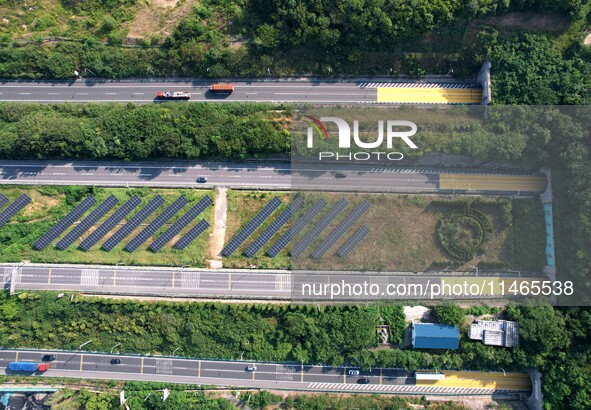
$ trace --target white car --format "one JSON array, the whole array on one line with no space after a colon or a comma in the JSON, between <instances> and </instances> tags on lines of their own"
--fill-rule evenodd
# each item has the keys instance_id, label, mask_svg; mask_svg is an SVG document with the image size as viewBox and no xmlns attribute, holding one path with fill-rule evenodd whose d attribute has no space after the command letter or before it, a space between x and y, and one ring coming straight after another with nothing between
<instances>
[{"instance_id":1,"label":"white car","mask_svg":"<svg viewBox=\"0 0 591 410\"><path fill-rule=\"evenodd\" d=\"M257 367L253 365L250 365L246 367L246 371L253 372L257 370Z\"/></svg>"},{"instance_id":2,"label":"white car","mask_svg":"<svg viewBox=\"0 0 591 410\"><path fill-rule=\"evenodd\" d=\"M348 373L348 375L356 376L360 374L360 371L358 370L349 370Z\"/></svg>"}]
</instances>

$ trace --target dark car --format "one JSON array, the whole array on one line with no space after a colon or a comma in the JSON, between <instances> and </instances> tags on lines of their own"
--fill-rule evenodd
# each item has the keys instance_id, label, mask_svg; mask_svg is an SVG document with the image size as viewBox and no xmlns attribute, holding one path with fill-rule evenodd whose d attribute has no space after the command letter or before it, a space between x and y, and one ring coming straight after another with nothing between
<instances>
[{"instance_id":1,"label":"dark car","mask_svg":"<svg viewBox=\"0 0 591 410\"><path fill-rule=\"evenodd\" d=\"M196 179L197 184L198 183L205 183L207 182L207 178L202 176L201 176Z\"/></svg>"},{"instance_id":2,"label":"dark car","mask_svg":"<svg viewBox=\"0 0 591 410\"><path fill-rule=\"evenodd\" d=\"M335 172L335 178L341 179L342 178L346 178L346 174L341 172L337 172L336 174Z\"/></svg>"},{"instance_id":3,"label":"dark car","mask_svg":"<svg viewBox=\"0 0 591 410\"><path fill-rule=\"evenodd\" d=\"M43 362L50 362L56 360L56 356L52 354L47 354L43 356L42 359Z\"/></svg>"},{"instance_id":4,"label":"dark car","mask_svg":"<svg viewBox=\"0 0 591 410\"><path fill-rule=\"evenodd\" d=\"M370 382L371 381L367 378L361 378L357 380L357 383L360 384L369 384Z\"/></svg>"},{"instance_id":5,"label":"dark car","mask_svg":"<svg viewBox=\"0 0 591 410\"><path fill-rule=\"evenodd\" d=\"M110 361L110 364L115 365L120 364L122 363L121 359L115 358Z\"/></svg>"}]
</instances>

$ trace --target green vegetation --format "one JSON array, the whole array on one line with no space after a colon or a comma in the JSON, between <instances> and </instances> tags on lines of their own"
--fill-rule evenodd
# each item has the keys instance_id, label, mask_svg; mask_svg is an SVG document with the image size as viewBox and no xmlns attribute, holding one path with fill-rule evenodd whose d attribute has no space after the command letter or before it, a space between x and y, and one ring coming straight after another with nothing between
<instances>
[{"instance_id":1,"label":"green vegetation","mask_svg":"<svg viewBox=\"0 0 591 410\"><path fill-rule=\"evenodd\" d=\"M575 408L588 408L591 385L585 375L591 363L591 311L587 308L553 308L549 306L510 306L506 313L507 319L519 321L521 342L518 348L504 349L469 340L463 333L459 350L439 354L409 349L370 349L378 344L375 326L383 323L380 317L392 325L395 333L401 331L405 325L401 307L359 306L355 307L341 306L249 305L245 304L145 302L121 301L77 296L72 302L66 297L57 299L53 292L31 292L12 297L3 294L0 300L0 345L7 347L34 347L74 349L84 341L92 339L94 351L108 351L115 343L122 343L122 352L168 353L180 346L179 354L192 357L235 359L243 355L245 360L268 361L292 361L308 363L347 364L364 367L399 367L411 370L420 368L491 370L522 370L527 366L536 366L543 374L545 400L552 409ZM436 313L440 319L449 322L458 322L457 308L448 306Z\"/></svg>"},{"instance_id":2,"label":"green vegetation","mask_svg":"<svg viewBox=\"0 0 591 410\"><path fill-rule=\"evenodd\" d=\"M264 390L257 392L250 391L229 393L204 392L198 390L196 386L184 385L171 385L164 383L138 382L128 382L121 385L121 389L125 389L127 401L130 408L142 410L176 410L180 409L193 410L227 410L243 408L258 409L268 409L276 405L283 409L290 410L345 409L355 408L380 410L399 409L410 409L418 405L425 409L442 410L464 410L463 406L449 402L437 402L431 403L425 400L407 397L385 397L377 395L366 395L336 396L324 394L316 395L295 394L286 396L274 394ZM54 410L109 410L120 409L118 392L113 390L96 390L63 388L51 397L50 404ZM170 389L170 397L163 403L161 399L163 387Z\"/></svg>"},{"instance_id":3,"label":"green vegetation","mask_svg":"<svg viewBox=\"0 0 591 410\"><path fill-rule=\"evenodd\" d=\"M293 2L250 0L204 0L191 9L191 2L174 2L169 10L160 0L148 5L134 0L118 2L104 0L95 2L44 0L42 6L24 8L15 3L5 2L0 5L0 13L8 17L0 29L0 77L37 78L72 78L76 68L86 76L109 77L182 76L205 77L266 76L269 68L275 76L313 73L322 75L347 74L366 75L407 74L414 76L427 73L444 74L453 69L458 76L472 76L482 62L495 35L510 39L511 33L490 18L513 12L535 12L537 17L550 13L557 15L560 24L547 24L540 29L528 23L532 18L526 15L518 29L554 33L556 25L565 26L563 20L578 28L583 28L587 9L581 0L560 1L542 0L523 1L515 0L498 1L476 0L465 2L446 0L416 0L411 6L405 2L388 3L384 0L366 0L343 4L335 0L316 1L304 0ZM579 40L569 26L560 42L568 45ZM44 42L57 37L63 40L49 43Z\"/></svg>"},{"instance_id":4,"label":"green vegetation","mask_svg":"<svg viewBox=\"0 0 591 410\"><path fill-rule=\"evenodd\" d=\"M435 320L439 323L455 326L461 326L465 321L465 314L464 310L460 307L451 303L447 302L436 306L433 308L433 312Z\"/></svg>"},{"instance_id":5,"label":"green vegetation","mask_svg":"<svg viewBox=\"0 0 591 410\"><path fill-rule=\"evenodd\" d=\"M312 306L266 305L229 305L218 303L195 304L171 303L142 303L78 297L71 303L68 298L56 299L55 293L21 293L18 298L3 298L0 304L0 320L7 325L0 330L0 346L24 346L67 349L74 349L83 341L93 339L93 350L108 351L115 343L122 343L122 352L169 354L179 346L178 354L192 357L237 359L243 355L244 360L271 361L288 361L342 364L347 356L376 345L378 341L375 328L379 322L380 308L330 307L318 309ZM404 329L404 317L399 315L394 329Z\"/></svg>"},{"instance_id":6,"label":"green vegetation","mask_svg":"<svg viewBox=\"0 0 591 410\"><path fill-rule=\"evenodd\" d=\"M462 262L466 262L472 259L477 253L482 252L484 243L489 239L493 232L493 228L491 223L487 216L482 212L468 204L464 204L463 209L454 209L446 214L438 221L437 228L437 238L439 243L448 254Z\"/></svg>"},{"instance_id":7,"label":"green vegetation","mask_svg":"<svg viewBox=\"0 0 591 410\"><path fill-rule=\"evenodd\" d=\"M93 195L99 203L111 195L117 197L120 206L135 194L141 198L143 203L128 215L127 220L132 217L150 200L157 195L161 195L165 201L162 210L182 194L189 201L186 210L211 192L201 190L187 189L107 188L71 186L54 186L36 187L2 186L0 192L13 200L25 192L32 199L32 203L23 210L0 230L0 262L19 262L23 260L29 260L33 262L60 263L81 263L168 266L204 266L208 253L208 234L203 234L182 251L172 249L172 245L178 238L155 253L142 246L131 254L123 249L126 240L109 252L100 249L100 245L96 245L87 252L78 248L78 244L91 232L86 233L66 250L62 251L51 245L41 251L34 249L32 244L88 195ZM156 217L156 212L128 237L132 239L145 225ZM183 215L181 211L156 233L162 232ZM200 215L212 224L212 206ZM101 219L100 223L110 216L116 207ZM180 236L190 229L191 225L182 231ZM120 224L108 236L122 225Z\"/></svg>"},{"instance_id":8,"label":"green vegetation","mask_svg":"<svg viewBox=\"0 0 591 410\"><path fill-rule=\"evenodd\" d=\"M290 193L251 192L230 190L228 193L228 201L227 226L225 238L226 245L261 209L275 197L278 197L283 203L273 214L251 237L247 239L243 245L239 247L231 257L224 259L224 266L228 267L245 268L252 266L256 266L261 269L283 269L290 266L290 259L285 250L274 258L266 256L265 252L270 248L277 238L284 234L288 227L288 224L278 231L274 239L270 241L259 251L255 257L249 258L242 254L251 242L272 223L275 218L285 209L292 199Z\"/></svg>"},{"instance_id":9,"label":"green vegetation","mask_svg":"<svg viewBox=\"0 0 591 410\"><path fill-rule=\"evenodd\" d=\"M200 159L262 157L271 154L289 154L290 135L285 127L289 114L280 107L266 104L160 104L148 105L126 104L59 104L49 105L0 103L0 158L20 159L29 158L66 158L140 160L164 158L179 158Z\"/></svg>"}]
</instances>

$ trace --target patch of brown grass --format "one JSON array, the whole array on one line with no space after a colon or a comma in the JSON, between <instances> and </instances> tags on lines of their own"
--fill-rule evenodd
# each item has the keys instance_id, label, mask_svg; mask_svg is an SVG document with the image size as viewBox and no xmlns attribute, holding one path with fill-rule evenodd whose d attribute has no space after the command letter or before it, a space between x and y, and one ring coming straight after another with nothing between
<instances>
[{"instance_id":1,"label":"patch of brown grass","mask_svg":"<svg viewBox=\"0 0 591 410\"><path fill-rule=\"evenodd\" d=\"M145 5L138 9L134 19L129 28L127 39L138 39L159 36L164 38L171 34L175 26L185 17L189 14L194 6L198 5L198 0L153 0Z\"/></svg>"}]
</instances>

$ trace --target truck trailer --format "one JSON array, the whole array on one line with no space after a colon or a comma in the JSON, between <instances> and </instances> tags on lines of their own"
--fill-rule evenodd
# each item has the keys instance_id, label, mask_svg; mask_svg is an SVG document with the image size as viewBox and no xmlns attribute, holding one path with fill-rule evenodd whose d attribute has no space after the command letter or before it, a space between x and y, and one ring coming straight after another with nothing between
<instances>
[{"instance_id":1,"label":"truck trailer","mask_svg":"<svg viewBox=\"0 0 591 410\"><path fill-rule=\"evenodd\" d=\"M8 370L15 372L30 372L28 373L37 372L43 372L49 370L49 363L24 362L10 362L8 366Z\"/></svg>"},{"instance_id":2,"label":"truck trailer","mask_svg":"<svg viewBox=\"0 0 591 410\"><path fill-rule=\"evenodd\" d=\"M221 83L215 83L217 84L212 84L210 87L210 91L216 93L230 93L234 91L234 86L233 84Z\"/></svg>"},{"instance_id":3,"label":"truck trailer","mask_svg":"<svg viewBox=\"0 0 591 410\"><path fill-rule=\"evenodd\" d=\"M184 100L187 100L191 98L191 94L187 92L181 91L159 91L156 96L160 99Z\"/></svg>"}]
</instances>

